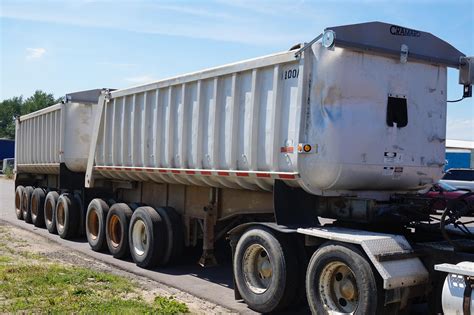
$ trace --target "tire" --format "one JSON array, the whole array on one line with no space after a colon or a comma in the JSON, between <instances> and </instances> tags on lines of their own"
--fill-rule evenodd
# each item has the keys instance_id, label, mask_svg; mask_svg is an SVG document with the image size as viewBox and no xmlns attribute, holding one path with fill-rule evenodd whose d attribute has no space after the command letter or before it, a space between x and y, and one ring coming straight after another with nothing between
<instances>
[{"instance_id":1,"label":"tire","mask_svg":"<svg viewBox=\"0 0 474 315\"><path fill-rule=\"evenodd\" d=\"M21 204L22 208L22 214L23 218L26 223L32 223L31 214L31 199L34 188L31 186L26 186L24 190Z\"/></svg>"},{"instance_id":2,"label":"tire","mask_svg":"<svg viewBox=\"0 0 474 315\"><path fill-rule=\"evenodd\" d=\"M22 206L22 202L24 190L25 189L24 186L20 185L16 187L15 194L15 211L17 219L22 220L23 218Z\"/></svg>"},{"instance_id":3,"label":"tire","mask_svg":"<svg viewBox=\"0 0 474 315\"><path fill-rule=\"evenodd\" d=\"M265 313L273 312L284 308L295 298L298 284L298 265L296 255L289 244L283 237L279 237L272 231L263 227L254 227L246 231L240 238L236 246L233 263L233 270L236 284L241 296L250 308L258 312Z\"/></svg>"},{"instance_id":4,"label":"tire","mask_svg":"<svg viewBox=\"0 0 474 315\"><path fill-rule=\"evenodd\" d=\"M344 244L328 243L318 249L313 255L309 263L306 275L306 293L312 314L352 313L356 315L385 314L379 307L380 295L377 289L376 279L370 264L358 248Z\"/></svg>"},{"instance_id":5,"label":"tire","mask_svg":"<svg viewBox=\"0 0 474 315\"><path fill-rule=\"evenodd\" d=\"M109 210L107 214L106 223L106 240L107 246L111 254L116 258L123 258L129 256L129 250L128 231L130 220L132 216L133 212L127 204L123 203L115 203Z\"/></svg>"},{"instance_id":6,"label":"tire","mask_svg":"<svg viewBox=\"0 0 474 315\"><path fill-rule=\"evenodd\" d=\"M56 228L59 236L64 239L72 239L77 235L78 227L80 224L79 220L80 218L79 210L73 195L68 193L64 193L59 196L56 207L56 217L55 215Z\"/></svg>"},{"instance_id":7,"label":"tire","mask_svg":"<svg viewBox=\"0 0 474 315\"><path fill-rule=\"evenodd\" d=\"M156 210L162 218L165 225L166 236L166 240L167 240L163 257L162 265L167 265L176 261L181 255L183 251L184 245L184 230L182 222L179 214L173 208L169 207L164 207L158 208Z\"/></svg>"},{"instance_id":8,"label":"tire","mask_svg":"<svg viewBox=\"0 0 474 315\"><path fill-rule=\"evenodd\" d=\"M55 191L50 191L46 196L45 200L43 214L44 212L44 219L45 225L50 234L55 234L57 233L56 224L56 208L57 202L59 198L59 194Z\"/></svg>"},{"instance_id":9,"label":"tire","mask_svg":"<svg viewBox=\"0 0 474 315\"><path fill-rule=\"evenodd\" d=\"M144 268L152 268L156 266L164 264L164 255L166 250L167 238L167 234L166 226L163 219L160 215L154 208L145 206L137 208L133 214L130 222L129 235L130 250L132 258L137 265L138 266Z\"/></svg>"},{"instance_id":10,"label":"tire","mask_svg":"<svg viewBox=\"0 0 474 315\"><path fill-rule=\"evenodd\" d=\"M89 204L86 214L85 223L86 236L90 246L94 251L103 251L106 247L106 221L109 207L105 201L101 199L97 198L92 200Z\"/></svg>"},{"instance_id":11,"label":"tire","mask_svg":"<svg viewBox=\"0 0 474 315\"><path fill-rule=\"evenodd\" d=\"M76 192L73 194L71 194L71 200L76 206L78 212L78 216L77 227L75 237L84 237L86 232L85 229L85 222L86 210L83 205L82 196L80 193Z\"/></svg>"},{"instance_id":12,"label":"tire","mask_svg":"<svg viewBox=\"0 0 474 315\"><path fill-rule=\"evenodd\" d=\"M45 190L41 188L36 188L33 192L31 202L31 215L32 223L37 227L45 227L44 214L45 192Z\"/></svg>"}]
</instances>

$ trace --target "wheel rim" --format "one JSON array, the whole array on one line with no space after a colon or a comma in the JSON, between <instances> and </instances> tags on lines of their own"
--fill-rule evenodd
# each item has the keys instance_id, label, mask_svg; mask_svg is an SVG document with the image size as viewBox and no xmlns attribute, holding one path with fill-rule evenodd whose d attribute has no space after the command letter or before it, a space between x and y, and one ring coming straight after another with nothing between
<instances>
[{"instance_id":1,"label":"wheel rim","mask_svg":"<svg viewBox=\"0 0 474 315\"><path fill-rule=\"evenodd\" d=\"M133 225L132 231L132 235L133 247L135 253L140 256L144 255L145 251L147 250L148 244L148 237L146 228L145 223L141 220L137 220Z\"/></svg>"},{"instance_id":2,"label":"wheel rim","mask_svg":"<svg viewBox=\"0 0 474 315\"><path fill-rule=\"evenodd\" d=\"M19 214L22 212L21 205L21 195L20 193L16 193L15 198L15 209L18 215Z\"/></svg>"},{"instance_id":3,"label":"wheel rim","mask_svg":"<svg viewBox=\"0 0 474 315\"><path fill-rule=\"evenodd\" d=\"M65 212L64 207L62 203L59 203L57 209L56 217L57 223L57 229L62 231L64 229L65 219Z\"/></svg>"},{"instance_id":4,"label":"wheel rim","mask_svg":"<svg viewBox=\"0 0 474 315\"><path fill-rule=\"evenodd\" d=\"M90 238L94 240L98 239L99 227L99 219L96 208L92 208L87 219L87 225L89 233Z\"/></svg>"},{"instance_id":5,"label":"wheel rim","mask_svg":"<svg viewBox=\"0 0 474 315\"><path fill-rule=\"evenodd\" d=\"M26 216L27 212L27 203L28 205L27 195L25 192L23 195L23 201L21 206L22 210L24 216Z\"/></svg>"},{"instance_id":6,"label":"wheel rim","mask_svg":"<svg viewBox=\"0 0 474 315\"><path fill-rule=\"evenodd\" d=\"M333 312L337 312L349 314L353 314L357 310L359 299L359 293L354 273L344 262L332 262L327 264L322 271L319 281L316 285L320 288L319 292L322 302L327 310Z\"/></svg>"},{"instance_id":7,"label":"wheel rim","mask_svg":"<svg viewBox=\"0 0 474 315\"><path fill-rule=\"evenodd\" d=\"M32 218L36 218L38 211L38 206L37 197L36 199L33 195L31 202L31 212Z\"/></svg>"},{"instance_id":8,"label":"wheel rim","mask_svg":"<svg viewBox=\"0 0 474 315\"><path fill-rule=\"evenodd\" d=\"M248 288L253 292L257 294L261 294L265 292L270 286L272 280L273 272L272 264L267 252L264 247L258 244L253 244L247 248L244 254L243 259L243 271L245 282Z\"/></svg>"},{"instance_id":9,"label":"wheel rim","mask_svg":"<svg viewBox=\"0 0 474 315\"><path fill-rule=\"evenodd\" d=\"M110 242L113 247L116 248L120 245L122 238L122 230L120 224L120 218L116 215L112 215L110 218L108 225L109 235Z\"/></svg>"},{"instance_id":10,"label":"wheel rim","mask_svg":"<svg viewBox=\"0 0 474 315\"><path fill-rule=\"evenodd\" d=\"M46 222L48 225L52 223L53 217L53 208L50 202L48 201L47 200L45 207L45 216Z\"/></svg>"}]
</instances>

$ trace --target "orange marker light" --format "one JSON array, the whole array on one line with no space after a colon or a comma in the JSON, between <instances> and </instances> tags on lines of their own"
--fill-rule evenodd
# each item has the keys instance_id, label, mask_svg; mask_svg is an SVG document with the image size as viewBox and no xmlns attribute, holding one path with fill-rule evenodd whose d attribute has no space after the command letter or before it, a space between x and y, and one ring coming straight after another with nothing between
<instances>
[{"instance_id":1,"label":"orange marker light","mask_svg":"<svg viewBox=\"0 0 474 315\"><path fill-rule=\"evenodd\" d=\"M303 151L307 153L311 151L311 145L308 144L304 145L303 150Z\"/></svg>"}]
</instances>

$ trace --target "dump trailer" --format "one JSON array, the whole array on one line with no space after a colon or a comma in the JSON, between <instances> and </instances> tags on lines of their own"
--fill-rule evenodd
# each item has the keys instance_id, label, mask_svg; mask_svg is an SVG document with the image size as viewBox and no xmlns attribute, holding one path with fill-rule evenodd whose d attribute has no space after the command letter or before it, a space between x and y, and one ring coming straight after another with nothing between
<instances>
[{"instance_id":1,"label":"dump trailer","mask_svg":"<svg viewBox=\"0 0 474 315\"><path fill-rule=\"evenodd\" d=\"M177 263L186 248L199 245L203 249L199 264L209 267L216 264L214 245L219 239L227 238L231 246L235 295L258 312L271 312L307 301L313 314L384 314L407 310L413 302L428 302L433 312L441 311L441 295L445 274L434 269L436 265L474 261L474 242L468 217L474 216L474 211L464 199L445 200L446 210L439 213L432 207L432 200L421 197L418 192L429 187L441 177L445 161L447 85L447 67L459 69L463 97L471 97L474 62L452 46L429 33L380 22L329 27L311 42L294 46L288 51L119 90L102 90L87 122L87 159L84 150L71 151L71 158L81 160L80 167L72 169L61 156L68 153L63 139L53 178L47 169L17 165L16 184L18 204L23 205L26 219L34 207L43 207L44 214L51 212L60 237L71 238L84 233L92 249L97 251L108 250L116 259L131 256L138 266L146 268L163 267ZM17 122L17 155L35 159L38 149L24 155L33 143L22 140L25 116ZM28 192L35 187L42 189L54 202L28 202ZM75 115L63 119L66 130L78 121ZM49 140L43 137L37 143L47 145ZM463 304L473 304L472 298L465 298Z\"/></svg>"}]
</instances>

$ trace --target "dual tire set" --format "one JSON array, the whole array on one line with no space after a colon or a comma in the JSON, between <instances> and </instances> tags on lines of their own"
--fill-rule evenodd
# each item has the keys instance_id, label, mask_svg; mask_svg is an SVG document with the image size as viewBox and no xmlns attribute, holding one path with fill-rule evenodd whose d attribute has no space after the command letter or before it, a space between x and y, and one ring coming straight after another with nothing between
<instances>
[{"instance_id":1,"label":"dual tire set","mask_svg":"<svg viewBox=\"0 0 474 315\"><path fill-rule=\"evenodd\" d=\"M309 261L298 252L296 240L290 235L286 235L261 226L250 228L241 235L236 245L233 260L234 281L241 297L253 310L263 313L275 312L291 305L301 305L306 298L313 314L394 314L393 304L385 307L382 292L378 287L376 277L366 257L360 249L352 245L329 241L323 244L311 254Z\"/></svg>"},{"instance_id":2,"label":"dual tire set","mask_svg":"<svg viewBox=\"0 0 474 315\"><path fill-rule=\"evenodd\" d=\"M15 194L15 210L17 218L33 224L37 227L46 227L50 233L58 234L61 238L70 239L78 236L80 219L80 202L74 194L66 193L60 194L55 191L48 191L42 188L29 186L17 186Z\"/></svg>"},{"instance_id":3,"label":"dual tire set","mask_svg":"<svg viewBox=\"0 0 474 315\"><path fill-rule=\"evenodd\" d=\"M158 266L164 266L176 261L183 251L184 243L184 232L180 216L173 208L167 207L156 208L135 204L115 203L96 198L91 201L88 207L85 219L86 223L86 236L91 247L95 251L103 251L107 249L115 258L124 258L131 256L135 263L142 268L152 268Z\"/></svg>"}]
</instances>

